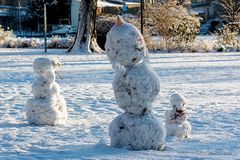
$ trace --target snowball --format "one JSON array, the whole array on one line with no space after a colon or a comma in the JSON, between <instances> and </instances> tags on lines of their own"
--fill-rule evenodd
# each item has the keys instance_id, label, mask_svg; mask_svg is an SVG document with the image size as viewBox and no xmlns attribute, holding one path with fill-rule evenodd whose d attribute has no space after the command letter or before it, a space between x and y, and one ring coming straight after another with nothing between
<instances>
[{"instance_id":1,"label":"snowball","mask_svg":"<svg viewBox=\"0 0 240 160\"><path fill-rule=\"evenodd\" d=\"M62 125L66 123L67 117L68 115L67 110L66 103L64 99L61 95L57 96L53 96L55 97L51 99L30 99L27 101L26 108L26 116L28 120L29 124L40 125Z\"/></svg>"},{"instance_id":2,"label":"snowball","mask_svg":"<svg viewBox=\"0 0 240 160\"><path fill-rule=\"evenodd\" d=\"M45 79L51 83L51 82L55 81L55 73L59 68L61 64L58 60L52 60L48 58L37 58L33 63L33 69L38 76L41 77L45 78Z\"/></svg>"},{"instance_id":3,"label":"snowball","mask_svg":"<svg viewBox=\"0 0 240 160\"><path fill-rule=\"evenodd\" d=\"M32 92L35 98L40 98L42 99L49 98L54 95L59 95L60 93L60 89L59 85L55 82L50 83L46 81L46 80L42 78L39 78L35 80L32 85Z\"/></svg>"},{"instance_id":4,"label":"snowball","mask_svg":"<svg viewBox=\"0 0 240 160\"><path fill-rule=\"evenodd\" d=\"M127 147L128 149L137 150L148 150L146 149L162 150L165 146L165 139L166 133L165 129L160 121L155 117L153 113L150 113L146 115L140 116L135 115L127 113L117 116L111 123L109 129L109 133L111 141L111 145L115 147Z\"/></svg>"},{"instance_id":5,"label":"snowball","mask_svg":"<svg viewBox=\"0 0 240 160\"><path fill-rule=\"evenodd\" d=\"M41 75L48 71L54 71L53 64L52 65L52 60L48 58L38 58L34 60L33 65L33 70L35 71L37 75Z\"/></svg>"},{"instance_id":6,"label":"snowball","mask_svg":"<svg viewBox=\"0 0 240 160\"><path fill-rule=\"evenodd\" d=\"M143 37L139 31L134 25L127 23L123 23L120 25L114 25L108 33L106 42L105 47L107 54L108 57L111 62L113 61L117 61L118 62L122 65L126 67L127 66L132 66L136 64L145 58L147 58L148 53Z\"/></svg>"},{"instance_id":7,"label":"snowball","mask_svg":"<svg viewBox=\"0 0 240 160\"><path fill-rule=\"evenodd\" d=\"M174 109L180 110L184 110L185 108L186 101L184 97L181 95L177 93L176 93L172 95L170 100L170 104L173 108Z\"/></svg>"},{"instance_id":8,"label":"snowball","mask_svg":"<svg viewBox=\"0 0 240 160\"><path fill-rule=\"evenodd\" d=\"M148 63L142 63L135 67L129 68L127 69L125 74L124 75L120 74L116 74L114 78L113 84L114 94L118 104L120 108L127 112L135 114L140 115L146 114L152 107L152 102L154 101L160 90L160 83L158 75L153 70L149 65Z\"/></svg>"},{"instance_id":9,"label":"snowball","mask_svg":"<svg viewBox=\"0 0 240 160\"><path fill-rule=\"evenodd\" d=\"M191 126L189 122L187 121L181 123L180 124L176 123L166 123L167 136L174 136L180 138L188 138L190 134L191 130Z\"/></svg>"}]
</instances>

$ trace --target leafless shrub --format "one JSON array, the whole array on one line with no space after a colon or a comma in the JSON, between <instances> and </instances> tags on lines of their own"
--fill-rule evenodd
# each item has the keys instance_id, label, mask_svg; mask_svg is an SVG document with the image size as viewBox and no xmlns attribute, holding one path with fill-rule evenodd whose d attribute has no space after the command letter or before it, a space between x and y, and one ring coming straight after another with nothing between
<instances>
[{"instance_id":1,"label":"leafless shrub","mask_svg":"<svg viewBox=\"0 0 240 160\"><path fill-rule=\"evenodd\" d=\"M151 35L152 31L150 26L149 26L145 23L143 27L143 34L145 42L149 50L150 49L151 51L153 44L153 43L151 39L152 33ZM125 21L134 25L140 30L141 30L141 25L140 18L137 16L131 15L127 14L129 15L124 15L123 17Z\"/></svg>"},{"instance_id":2,"label":"leafless shrub","mask_svg":"<svg viewBox=\"0 0 240 160\"><path fill-rule=\"evenodd\" d=\"M12 38L16 37L14 36L12 31L11 30L7 30L3 29L1 25L0 26L0 46L5 46L6 41L11 38Z\"/></svg>"},{"instance_id":3,"label":"leafless shrub","mask_svg":"<svg viewBox=\"0 0 240 160\"><path fill-rule=\"evenodd\" d=\"M152 24L157 35L163 37L164 42L166 43L161 43L163 44L165 49L170 50L168 51L179 49L183 51L187 44L188 44L194 41L198 32L199 32L200 23L200 19L195 15L190 12L186 6L185 8L185 4L179 4L177 0L170 0L162 3L152 4L146 4L146 9L145 13L147 13L145 16L147 25L149 26Z\"/></svg>"},{"instance_id":4,"label":"leafless shrub","mask_svg":"<svg viewBox=\"0 0 240 160\"><path fill-rule=\"evenodd\" d=\"M240 24L240 4L239 0L218 0L220 1L216 2L223 10L223 15L221 17L227 21L229 22L229 29L234 30L238 29L239 32Z\"/></svg>"},{"instance_id":5,"label":"leafless shrub","mask_svg":"<svg viewBox=\"0 0 240 160\"><path fill-rule=\"evenodd\" d=\"M239 35L240 27L240 2L238 2L235 0L219 0L218 4L221 6L224 12L224 13L222 16L222 18L226 20L229 23L223 27L219 32L215 33L217 36L217 50L222 51L227 48L237 49L239 48L239 41L237 38L238 33Z\"/></svg>"},{"instance_id":6,"label":"leafless shrub","mask_svg":"<svg viewBox=\"0 0 240 160\"><path fill-rule=\"evenodd\" d=\"M73 37L70 37L70 36L64 39L60 37L55 36L57 37L52 37L47 43L47 47L50 48L55 48L62 49L66 48L65 49L70 47L73 42Z\"/></svg>"},{"instance_id":7,"label":"leafless shrub","mask_svg":"<svg viewBox=\"0 0 240 160\"><path fill-rule=\"evenodd\" d=\"M216 32L217 38L217 43L220 47L221 45L225 46L229 46L234 47L237 43L237 36L238 32L239 31L235 30L236 31L232 30L232 26L230 25L225 25L217 34Z\"/></svg>"}]
</instances>

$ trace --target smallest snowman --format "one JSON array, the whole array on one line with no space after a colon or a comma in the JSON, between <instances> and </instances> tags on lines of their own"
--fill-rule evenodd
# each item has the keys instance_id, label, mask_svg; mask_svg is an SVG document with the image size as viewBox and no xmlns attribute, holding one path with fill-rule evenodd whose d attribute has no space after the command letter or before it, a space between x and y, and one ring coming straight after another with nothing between
<instances>
[{"instance_id":1,"label":"smallest snowman","mask_svg":"<svg viewBox=\"0 0 240 160\"><path fill-rule=\"evenodd\" d=\"M177 93L176 93L172 95L170 100L170 104L172 108L171 110L167 110L165 113L165 123L167 132L167 136L174 136L180 138L187 138L189 135L191 131L191 126L187 118L188 113L185 106L186 105L186 101L184 97L181 95Z\"/></svg>"}]
</instances>

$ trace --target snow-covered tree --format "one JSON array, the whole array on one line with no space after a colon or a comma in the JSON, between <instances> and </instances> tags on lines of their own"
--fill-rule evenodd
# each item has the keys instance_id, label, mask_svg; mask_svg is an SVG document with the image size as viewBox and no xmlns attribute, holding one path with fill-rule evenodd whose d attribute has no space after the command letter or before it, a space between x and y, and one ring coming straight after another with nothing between
<instances>
[{"instance_id":1,"label":"snow-covered tree","mask_svg":"<svg viewBox=\"0 0 240 160\"><path fill-rule=\"evenodd\" d=\"M78 20L78 26L77 33L75 37L74 41L72 45L68 50L68 52L84 54L98 53L102 53L103 51L98 45L96 40L96 36L95 25L96 19L97 1L99 0L81 0L80 4Z\"/></svg>"}]
</instances>

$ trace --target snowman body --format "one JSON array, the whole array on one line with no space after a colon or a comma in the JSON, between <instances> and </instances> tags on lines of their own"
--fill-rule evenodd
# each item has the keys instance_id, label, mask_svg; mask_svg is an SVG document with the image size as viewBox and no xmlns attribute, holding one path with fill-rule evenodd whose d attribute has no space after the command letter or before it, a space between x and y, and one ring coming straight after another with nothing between
<instances>
[{"instance_id":1,"label":"snowman body","mask_svg":"<svg viewBox=\"0 0 240 160\"><path fill-rule=\"evenodd\" d=\"M60 66L60 62L46 58L38 58L34 61L33 65L33 68L35 72L38 76L34 81L32 85L32 92L34 96L34 98L28 100L26 106L26 116L29 123L29 124L42 125L60 125L65 124L68 114L67 115L67 110L66 103L64 98L60 93L60 89L59 85L55 82L55 73L59 67Z\"/></svg>"},{"instance_id":2,"label":"snowman body","mask_svg":"<svg viewBox=\"0 0 240 160\"><path fill-rule=\"evenodd\" d=\"M122 75L116 74L116 75L113 82L113 86L115 97L117 101L119 107L123 109L126 112L135 114L139 115L143 115L148 112L151 111L153 101L154 101L160 90L160 84L158 75L152 69L147 62L143 62L131 67L126 67L126 72Z\"/></svg>"},{"instance_id":3,"label":"snowman body","mask_svg":"<svg viewBox=\"0 0 240 160\"><path fill-rule=\"evenodd\" d=\"M168 136L174 136L180 138L185 138L189 137L191 130L191 126L188 120L187 119L188 113L185 107L186 102L185 98L181 95L177 93L171 96L171 98L170 102L172 109L165 112L165 124Z\"/></svg>"},{"instance_id":4,"label":"snowman body","mask_svg":"<svg viewBox=\"0 0 240 160\"><path fill-rule=\"evenodd\" d=\"M160 90L160 85L159 78L155 71L151 67L148 62L148 55L144 40L141 34L136 27L128 23L123 22L121 18L119 16L117 20L122 22L114 25L108 33L105 47L109 59L115 71L115 76L113 82L113 89L118 106L126 112L116 117L110 124L109 129L109 133L111 141L111 145L115 147L126 147L133 150L144 150L149 149L160 150L164 149L166 132L161 121L155 117L152 111L152 102L154 101Z\"/></svg>"},{"instance_id":5,"label":"snowman body","mask_svg":"<svg viewBox=\"0 0 240 160\"><path fill-rule=\"evenodd\" d=\"M120 148L125 147L131 150L146 150L150 149L155 150L163 150L165 147L165 130L161 121L151 112L147 114L140 116L126 112L116 117L110 124L109 129L109 133L111 141L111 145L114 147Z\"/></svg>"}]
</instances>

